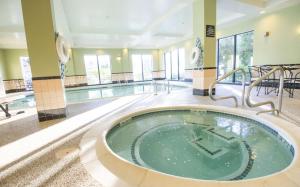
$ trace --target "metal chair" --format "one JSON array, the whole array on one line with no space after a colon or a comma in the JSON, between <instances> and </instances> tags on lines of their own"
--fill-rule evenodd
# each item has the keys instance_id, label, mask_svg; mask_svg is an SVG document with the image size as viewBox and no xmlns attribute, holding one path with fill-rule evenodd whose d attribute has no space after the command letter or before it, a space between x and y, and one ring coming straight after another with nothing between
<instances>
[{"instance_id":1,"label":"metal chair","mask_svg":"<svg viewBox=\"0 0 300 187\"><path fill-rule=\"evenodd\" d=\"M294 92L297 87L297 83L298 85L300 82L300 72L296 73L296 74L293 78L292 82L291 97L295 96L294 95Z\"/></svg>"},{"instance_id":2,"label":"metal chair","mask_svg":"<svg viewBox=\"0 0 300 187\"><path fill-rule=\"evenodd\" d=\"M273 92L277 93L277 89L278 81L276 77L276 72L272 73L272 74L268 74L269 73L273 68L273 67L265 65L260 67L260 77L267 75L267 74L269 75L266 78L261 81L259 85L259 89L257 95L258 96L262 87L264 87L265 96Z\"/></svg>"},{"instance_id":3,"label":"metal chair","mask_svg":"<svg viewBox=\"0 0 300 187\"><path fill-rule=\"evenodd\" d=\"M261 75L261 73L260 66L248 66L248 68L250 76L250 84L255 81L259 79ZM257 94L258 96L261 86L262 86L261 82L256 88Z\"/></svg>"},{"instance_id":4,"label":"metal chair","mask_svg":"<svg viewBox=\"0 0 300 187\"><path fill-rule=\"evenodd\" d=\"M289 97L294 97L292 96L293 86L293 68L294 70L293 66L283 66L284 72L284 90L289 93Z\"/></svg>"}]
</instances>

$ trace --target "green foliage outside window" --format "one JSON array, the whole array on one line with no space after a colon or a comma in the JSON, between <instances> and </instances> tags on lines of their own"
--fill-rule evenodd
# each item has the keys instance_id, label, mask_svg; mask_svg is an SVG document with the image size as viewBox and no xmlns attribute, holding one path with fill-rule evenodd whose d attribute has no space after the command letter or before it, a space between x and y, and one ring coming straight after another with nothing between
<instances>
[{"instance_id":1,"label":"green foliage outside window","mask_svg":"<svg viewBox=\"0 0 300 187\"><path fill-rule=\"evenodd\" d=\"M248 66L252 66L253 54L253 32L249 32L241 34L225 38L219 40L219 64L218 62L219 77L228 72L232 70L234 66L234 57L236 62L235 67L238 68L244 68L247 73L246 81L250 81L250 76ZM235 82L240 82L242 78L242 77L241 73L236 73L235 76ZM227 82L234 82L233 77L229 77L224 81ZM235 44L236 42L236 56L234 56Z\"/></svg>"}]
</instances>

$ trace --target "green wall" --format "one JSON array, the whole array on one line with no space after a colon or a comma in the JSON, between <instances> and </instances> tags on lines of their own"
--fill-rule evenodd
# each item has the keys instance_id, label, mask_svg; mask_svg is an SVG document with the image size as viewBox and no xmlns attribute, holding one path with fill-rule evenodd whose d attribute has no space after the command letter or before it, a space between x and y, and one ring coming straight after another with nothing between
<instances>
[{"instance_id":1,"label":"green wall","mask_svg":"<svg viewBox=\"0 0 300 187\"><path fill-rule=\"evenodd\" d=\"M84 62L84 55L93 55L97 54L100 55L105 54L110 55L111 63L112 73L120 72L122 71L121 64L116 58L122 56L122 49L92 49L74 48L76 49L72 49L72 52L74 64L74 71L75 75L84 75L86 74Z\"/></svg>"},{"instance_id":2,"label":"green wall","mask_svg":"<svg viewBox=\"0 0 300 187\"><path fill-rule=\"evenodd\" d=\"M194 39L191 39L180 42L176 43L172 45L164 47L161 51L162 51L162 55L166 52L170 52L175 49L182 48L186 49L185 50L185 69L193 69L195 65L191 64L191 60L192 50L195 44ZM165 68L164 66L160 68L162 68L162 69L166 69Z\"/></svg>"},{"instance_id":3,"label":"green wall","mask_svg":"<svg viewBox=\"0 0 300 187\"><path fill-rule=\"evenodd\" d=\"M159 70L160 63L159 50L155 49L93 49L73 48L72 51L73 67L74 71L73 71L75 75L84 75L86 74L85 70L84 61L84 55L93 55L97 54L100 55L110 55L111 63L112 67L112 73L128 72L132 72L132 68L131 57L132 54L152 54L153 56L153 69L154 71ZM121 60L116 59L121 56Z\"/></svg>"},{"instance_id":4,"label":"green wall","mask_svg":"<svg viewBox=\"0 0 300 187\"><path fill-rule=\"evenodd\" d=\"M4 68L3 78L4 80L15 79L21 79L23 78L22 73L22 71L20 63L20 57L24 56L28 56L27 50L25 49L2 49L3 62L4 62L3 66L1 66L1 69Z\"/></svg>"},{"instance_id":5,"label":"green wall","mask_svg":"<svg viewBox=\"0 0 300 187\"><path fill-rule=\"evenodd\" d=\"M4 56L4 52L1 48L0 51L0 72L2 79L5 79L6 78L5 63Z\"/></svg>"},{"instance_id":6,"label":"green wall","mask_svg":"<svg viewBox=\"0 0 300 187\"><path fill-rule=\"evenodd\" d=\"M31 66L31 70L34 78L35 77L60 76L59 60L56 50L55 37L55 29L53 24L52 9L52 1L46 0L38 0L40 1L32 0L21 0L22 8L25 31L27 43L28 51L30 55Z\"/></svg>"},{"instance_id":7,"label":"green wall","mask_svg":"<svg viewBox=\"0 0 300 187\"><path fill-rule=\"evenodd\" d=\"M160 62L161 64L160 57L160 51L157 49L129 49L129 62L127 68L129 68L130 72L132 72L132 66L131 61L132 63L131 56L131 55L136 54L149 54L153 56L153 71L159 71L160 69Z\"/></svg>"},{"instance_id":8,"label":"green wall","mask_svg":"<svg viewBox=\"0 0 300 187\"><path fill-rule=\"evenodd\" d=\"M131 59L132 54L153 54L153 70L155 71L160 70L161 62L160 55L160 51L156 49L90 49L74 48L72 50L71 59L67 64L65 70L65 75L69 76L74 75L85 75L84 55L91 55L100 54L98 55L105 54L110 55L112 67L112 73L128 72L132 72ZM4 80L15 79L22 79L22 72L20 62L20 57L24 56L28 56L27 49L0 49L0 72ZM42 74L48 72L47 68L40 68L39 72ZM118 60L117 57L121 57L121 60Z\"/></svg>"},{"instance_id":9,"label":"green wall","mask_svg":"<svg viewBox=\"0 0 300 187\"><path fill-rule=\"evenodd\" d=\"M300 64L300 5L296 5L282 10L260 16L260 17L241 23L222 28L218 30L218 38L229 36L235 34L244 32L254 30L254 57L253 61L254 65L273 64ZM266 37L264 36L266 32L270 32L270 36Z\"/></svg>"},{"instance_id":10,"label":"green wall","mask_svg":"<svg viewBox=\"0 0 300 187\"><path fill-rule=\"evenodd\" d=\"M206 37L206 25L212 25L216 26L216 18L217 4L216 0L194 0L193 9L193 21L194 37L193 41L196 41L196 37L200 37L202 45L204 50L203 57L203 66L206 67L216 67L216 37Z\"/></svg>"}]
</instances>

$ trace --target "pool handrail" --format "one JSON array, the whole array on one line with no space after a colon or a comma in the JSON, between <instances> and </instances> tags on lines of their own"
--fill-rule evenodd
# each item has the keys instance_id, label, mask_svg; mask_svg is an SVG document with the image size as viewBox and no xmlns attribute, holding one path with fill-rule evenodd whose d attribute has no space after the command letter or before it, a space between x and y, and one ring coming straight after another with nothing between
<instances>
[{"instance_id":1,"label":"pool handrail","mask_svg":"<svg viewBox=\"0 0 300 187\"><path fill-rule=\"evenodd\" d=\"M157 95L158 94L157 85L157 81L154 79L153 78L152 84L154 84L153 87L154 91L154 95Z\"/></svg>"},{"instance_id":2,"label":"pool handrail","mask_svg":"<svg viewBox=\"0 0 300 187\"><path fill-rule=\"evenodd\" d=\"M170 80L166 79L167 81L167 93L170 94Z\"/></svg>"},{"instance_id":3,"label":"pool handrail","mask_svg":"<svg viewBox=\"0 0 300 187\"><path fill-rule=\"evenodd\" d=\"M251 84L247 90L246 95L246 102L247 106L251 108L258 107L264 105L270 104L271 106L271 110L263 110L256 113L257 115L263 113L272 112L274 115L276 111L278 115L281 112L282 106L283 93L284 83L284 70L283 68L279 66L274 68L263 76L258 79L252 83ZM275 104L271 101L267 101L256 103L252 103L250 100L250 94L253 87L258 85L259 84L265 79L271 75L277 71L281 72L280 73L279 75L280 77L280 81L278 93L278 109L275 108Z\"/></svg>"},{"instance_id":4,"label":"pool handrail","mask_svg":"<svg viewBox=\"0 0 300 187\"><path fill-rule=\"evenodd\" d=\"M232 95L232 96L215 97L213 94L213 91L212 91L216 84L230 76L235 73L239 71L243 72L242 73L242 85L243 89L242 94L242 106L244 106L245 91L246 73L244 69L242 68L238 68L236 69L231 71L227 73L218 79L214 81L214 82L210 84L209 89L209 96L212 100L216 101L221 100L230 99L232 98L235 102L235 107L238 107L238 101L237 97Z\"/></svg>"}]
</instances>

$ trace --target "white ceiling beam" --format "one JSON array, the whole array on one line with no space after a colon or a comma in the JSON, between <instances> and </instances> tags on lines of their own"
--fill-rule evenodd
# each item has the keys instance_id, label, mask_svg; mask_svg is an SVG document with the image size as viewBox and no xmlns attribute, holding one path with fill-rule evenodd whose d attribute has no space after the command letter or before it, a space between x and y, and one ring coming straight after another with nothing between
<instances>
[{"instance_id":1,"label":"white ceiling beam","mask_svg":"<svg viewBox=\"0 0 300 187\"><path fill-rule=\"evenodd\" d=\"M18 32L16 33L22 32L20 33L25 33L24 28L24 26L20 25L8 25L6 26L0 26L0 32L5 33L13 33Z\"/></svg>"},{"instance_id":2,"label":"white ceiling beam","mask_svg":"<svg viewBox=\"0 0 300 187\"><path fill-rule=\"evenodd\" d=\"M267 1L269 0L237 0L237 1L250 5L255 6L261 8L265 8L267 5Z\"/></svg>"},{"instance_id":3,"label":"white ceiling beam","mask_svg":"<svg viewBox=\"0 0 300 187\"><path fill-rule=\"evenodd\" d=\"M192 0L184 1L180 0L175 3L174 4L170 9L163 14L163 15L156 18L146 27L145 32L152 32L157 28L165 21L174 15L181 10L189 5L194 1Z\"/></svg>"},{"instance_id":4,"label":"white ceiling beam","mask_svg":"<svg viewBox=\"0 0 300 187\"><path fill-rule=\"evenodd\" d=\"M181 1L183 0L177 0L177 2L175 2L173 6L172 5L168 11L167 11L162 15L154 19L145 29L143 34L141 34L139 38L138 38L129 44L132 46L135 46L146 40L156 33L155 30L157 28L165 21L176 14L178 12L184 8L194 2L192 1L194 0Z\"/></svg>"}]
</instances>

